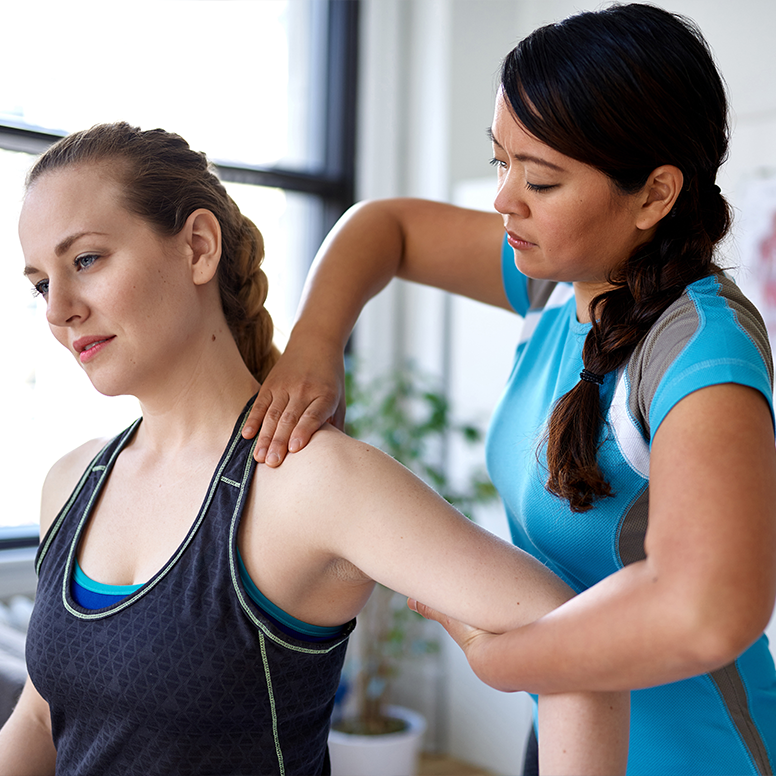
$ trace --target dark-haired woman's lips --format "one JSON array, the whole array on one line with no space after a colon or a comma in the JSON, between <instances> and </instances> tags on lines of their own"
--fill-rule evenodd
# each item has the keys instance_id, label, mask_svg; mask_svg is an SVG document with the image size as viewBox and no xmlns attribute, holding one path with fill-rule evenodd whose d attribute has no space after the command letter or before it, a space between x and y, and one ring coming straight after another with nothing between
<instances>
[{"instance_id":1,"label":"dark-haired woman's lips","mask_svg":"<svg viewBox=\"0 0 776 776\"><path fill-rule=\"evenodd\" d=\"M507 231L507 241L512 248L518 250L527 250L537 246L536 244L524 239L524 238L512 232Z\"/></svg>"}]
</instances>

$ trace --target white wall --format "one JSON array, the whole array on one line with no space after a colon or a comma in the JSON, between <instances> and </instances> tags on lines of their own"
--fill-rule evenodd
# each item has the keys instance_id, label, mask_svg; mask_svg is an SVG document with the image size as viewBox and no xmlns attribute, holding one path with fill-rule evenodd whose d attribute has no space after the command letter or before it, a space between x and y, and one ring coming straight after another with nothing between
<instances>
[{"instance_id":1,"label":"white wall","mask_svg":"<svg viewBox=\"0 0 776 776\"><path fill-rule=\"evenodd\" d=\"M490 125L500 59L522 37L537 26L601 4L579 0L363 0L362 73L360 91L359 198L413 195L489 208L492 175L487 163L491 152L484 131ZM408 356L444 377L461 417L487 419L508 373L520 320L465 300L452 300L440 293L394 282L387 292L368 306L357 329L356 350L377 370ZM776 50L771 42L776 24L776 3L768 0L653 0L656 4L695 19L710 42L728 84L733 111L734 133L730 158L718 181L735 207L745 206L750 189L762 175L776 173ZM506 775L518 773L527 721L527 708L524 697L500 695L478 683L454 647L445 654L447 711L445 719L448 747L453 753ZM504 517L498 508L479 517L495 533L506 533ZM729 261L740 262L747 236L737 227L735 242L728 246ZM750 279L744 270L738 276L745 288ZM452 466L462 466L462 456L455 455Z\"/></svg>"}]
</instances>

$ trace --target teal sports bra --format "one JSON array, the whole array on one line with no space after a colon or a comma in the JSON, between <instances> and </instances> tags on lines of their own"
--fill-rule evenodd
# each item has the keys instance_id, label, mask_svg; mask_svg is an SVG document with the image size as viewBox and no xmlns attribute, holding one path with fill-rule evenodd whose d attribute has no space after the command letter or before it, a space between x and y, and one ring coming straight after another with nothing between
<instances>
[{"instance_id":1,"label":"teal sports bra","mask_svg":"<svg viewBox=\"0 0 776 776\"><path fill-rule=\"evenodd\" d=\"M308 624L288 614L263 595L250 577L238 549L237 555L240 578L248 595L267 617L273 621L284 632L300 640L315 641L328 640L342 633L344 626L328 627ZM77 603L84 608L93 610L105 608L119 602L139 589L143 585L110 585L98 582L87 576L76 559L72 584L72 594Z\"/></svg>"}]
</instances>

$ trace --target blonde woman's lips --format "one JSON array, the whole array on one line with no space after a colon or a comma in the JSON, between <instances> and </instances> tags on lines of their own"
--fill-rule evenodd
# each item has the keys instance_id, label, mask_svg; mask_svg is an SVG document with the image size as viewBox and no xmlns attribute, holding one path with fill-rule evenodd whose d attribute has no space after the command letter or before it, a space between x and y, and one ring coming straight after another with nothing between
<instances>
[{"instance_id":1,"label":"blonde woman's lips","mask_svg":"<svg viewBox=\"0 0 776 776\"><path fill-rule=\"evenodd\" d=\"M88 336L80 338L73 343L73 348L78 354L79 359L82 363L86 363L91 360L109 344L114 338L114 336Z\"/></svg>"}]
</instances>

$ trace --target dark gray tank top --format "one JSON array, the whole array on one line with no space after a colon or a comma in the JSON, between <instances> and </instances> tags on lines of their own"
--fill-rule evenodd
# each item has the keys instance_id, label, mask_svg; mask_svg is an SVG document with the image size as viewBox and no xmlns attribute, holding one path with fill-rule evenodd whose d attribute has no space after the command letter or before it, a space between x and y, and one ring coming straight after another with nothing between
<instances>
[{"instance_id":1,"label":"dark gray tank top","mask_svg":"<svg viewBox=\"0 0 776 776\"><path fill-rule=\"evenodd\" d=\"M240 580L236 558L236 533L253 474L252 443L240 435L247 413L242 413L215 473L198 516L175 554L149 582L122 601L104 609L90 610L78 606L70 592L77 546L93 507L119 453L131 438L141 420L111 441L93 460L41 543L36 560L39 584L27 639L27 666L35 687L50 705L58 773L82 776L160 776L196 774L200 776L313 776L329 774L327 743L329 720L343 662L347 638L356 623L352 621L340 636L327 642L312 643L294 639L278 629L249 598Z\"/></svg>"}]
</instances>

